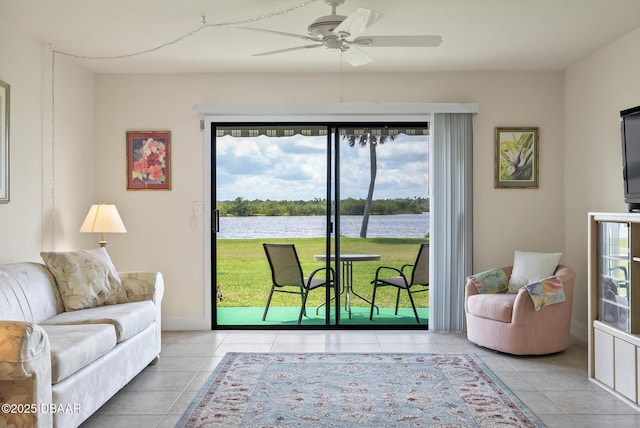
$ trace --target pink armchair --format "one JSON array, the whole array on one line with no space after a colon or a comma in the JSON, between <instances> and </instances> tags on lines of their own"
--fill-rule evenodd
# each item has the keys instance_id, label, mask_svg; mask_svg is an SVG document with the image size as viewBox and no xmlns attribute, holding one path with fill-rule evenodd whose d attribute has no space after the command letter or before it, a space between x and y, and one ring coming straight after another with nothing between
<instances>
[{"instance_id":1,"label":"pink armchair","mask_svg":"<svg viewBox=\"0 0 640 428\"><path fill-rule=\"evenodd\" d=\"M564 302L548 305L536 311L532 300L528 292L522 289L517 293L480 294L473 283L467 282L465 289L465 307L468 339L475 344L502 352L519 355L539 355L559 352L567 348L570 334L574 281L575 273L572 268L559 264L554 274L562 279L566 298ZM503 268L508 278L511 276L512 266Z\"/></svg>"}]
</instances>

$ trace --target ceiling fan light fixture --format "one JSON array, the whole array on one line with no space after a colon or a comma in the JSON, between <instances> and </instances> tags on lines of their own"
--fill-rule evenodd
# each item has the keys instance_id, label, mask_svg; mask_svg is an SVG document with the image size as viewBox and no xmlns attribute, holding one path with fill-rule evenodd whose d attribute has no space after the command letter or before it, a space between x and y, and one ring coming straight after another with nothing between
<instances>
[{"instance_id":1,"label":"ceiling fan light fixture","mask_svg":"<svg viewBox=\"0 0 640 428\"><path fill-rule=\"evenodd\" d=\"M343 40L336 36L327 36L324 40L324 44L325 48L330 49L341 49L344 43Z\"/></svg>"}]
</instances>

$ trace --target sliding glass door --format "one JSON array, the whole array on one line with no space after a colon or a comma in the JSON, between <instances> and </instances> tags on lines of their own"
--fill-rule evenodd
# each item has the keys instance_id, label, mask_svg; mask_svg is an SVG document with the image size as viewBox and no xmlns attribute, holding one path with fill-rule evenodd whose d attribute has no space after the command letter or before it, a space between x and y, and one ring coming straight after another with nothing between
<instances>
[{"instance_id":1,"label":"sliding glass door","mask_svg":"<svg viewBox=\"0 0 640 428\"><path fill-rule=\"evenodd\" d=\"M330 204L327 199L330 137L326 126L306 125L220 125L215 127L215 144L214 157L215 165L214 202L217 231L213 240L215 247L216 307L214 325L226 326L243 325L264 326L297 325L302 301L299 288L283 280L274 287L274 273L280 263L285 263L286 269L301 269L305 277L325 264L314 255L326 253L329 218L327 214ZM326 294L322 288L309 293L304 324L325 325ZM276 257L268 259L265 244L292 245L295 250L294 259L280 260ZM317 279L321 278L324 272L318 272Z\"/></svg>"},{"instance_id":2,"label":"sliding glass door","mask_svg":"<svg viewBox=\"0 0 640 428\"><path fill-rule=\"evenodd\" d=\"M216 124L212 132L214 231L212 237L212 268L215 291L213 326L287 327L306 326L426 326L428 319L428 292L414 298L418 319L414 315L406 290L401 290L397 315L395 309L397 288L379 286L373 314L371 318L372 281L379 265L393 265L398 268L415 261L421 243L428 243L429 224L428 171L428 134L426 126L403 126L324 124ZM272 245L280 251L283 245L295 247L292 269L301 269L304 275L327 280L331 286L311 290L300 324L301 294L279 292L296 291L295 287L274 286L275 260L268 253Z\"/></svg>"},{"instance_id":3,"label":"sliding glass door","mask_svg":"<svg viewBox=\"0 0 640 428\"><path fill-rule=\"evenodd\" d=\"M344 275L345 300L344 305L348 316L342 318L342 323L369 326L427 325L428 320L428 292L412 293L413 306L406 285L410 291L427 290L426 286L411 286L413 266L422 244L429 244L428 151L429 153L428 130L426 126L389 125L370 124L338 127L337 166L339 170L338 203L338 229L341 263L339 267ZM376 273L377 275L376 300L372 310ZM405 285L402 274L408 279Z\"/></svg>"}]
</instances>

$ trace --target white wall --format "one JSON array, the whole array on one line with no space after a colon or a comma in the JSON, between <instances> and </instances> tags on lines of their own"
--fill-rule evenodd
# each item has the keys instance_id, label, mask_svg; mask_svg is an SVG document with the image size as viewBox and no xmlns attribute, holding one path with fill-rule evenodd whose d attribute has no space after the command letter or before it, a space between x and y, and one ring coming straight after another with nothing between
<instances>
[{"instance_id":1,"label":"white wall","mask_svg":"<svg viewBox=\"0 0 640 428\"><path fill-rule=\"evenodd\" d=\"M41 242L41 199L42 195L41 180L42 109L41 105L42 89L42 57L40 44L0 18L0 80L11 85L10 127L10 204L0 204L0 263L22 260L39 260L39 253Z\"/></svg>"},{"instance_id":2,"label":"white wall","mask_svg":"<svg viewBox=\"0 0 640 428\"><path fill-rule=\"evenodd\" d=\"M95 88L96 110L95 137L96 173L96 197L117 204L130 233L110 237L110 254L119 270L159 270L164 273L166 289L163 304L163 325L169 328L195 324L204 317L204 233L201 215L195 228L192 222L192 204L208 197L203 192L203 145L198 116L192 109L195 104L224 103L340 103L339 77L322 74L300 75L242 74L238 75L97 75ZM537 251L565 251L564 222L563 73L453 72L447 73L387 75L349 73L344 76L342 100L349 103L448 103L467 102L479 104L480 113L474 119L474 271L511 264L514 249ZM494 189L494 130L495 126L540 126L540 189ZM170 130L172 134L172 191L126 191L125 134L127 130Z\"/></svg>"},{"instance_id":3,"label":"white wall","mask_svg":"<svg viewBox=\"0 0 640 428\"><path fill-rule=\"evenodd\" d=\"M50 48L45 47L47 68L44 73L45 105L43 133L43 239L42 246L44 250L70 251L82 248L94 248L98 246L99 235L83 234L78 232L91 204L109 201L94 200L94 183L97 163L101 160L95 157L94 120L94 75L79 67L64 57L56 54L53 73L55 78L51 80L52 73ZM54 96L55 110L51 110L51 90L52 84L55 90ZM52 221L52 207L55 207L55 228ZM55 119L53 129L51 123L52 113ZM55 164L54 175L51 169Z\"/></svg>"},{"instance_id":4,"label":"white wall","mask_svg":"<svg viewBox=\"0 0 640 428\"><path fill-rule=\"evenodd\" d=\"M51 48L37 41L11 24L0 19L0 79L11 85L10 159L10 203L0 205L0 263L19 261L41 261L39 251L51 249L54 241L58 251L87 246L91 241L77 232L92 199L94 174L93 107L94 75L63 58L56 59L55 88L56 99L55 122L55 198L57 210L56 237L51 235L52 161L51 89L52 85Z\"/></svg>"},{"instance_id":5,"label":"white wall","mask_svg":"<svg viewBox=\"0 0 640 428\"><path fill-rule=\"evenodd\" d=\"M607 47L568 68L565 74L565 169L564 173L565 187L565 219L567 263L575 267L577 271L573 319L587 335L587 213L591 211L614 212L623 212L627 210L624 200L619 112L624 109L640 105L640 28Z\"/></svg>"}]
</instances>

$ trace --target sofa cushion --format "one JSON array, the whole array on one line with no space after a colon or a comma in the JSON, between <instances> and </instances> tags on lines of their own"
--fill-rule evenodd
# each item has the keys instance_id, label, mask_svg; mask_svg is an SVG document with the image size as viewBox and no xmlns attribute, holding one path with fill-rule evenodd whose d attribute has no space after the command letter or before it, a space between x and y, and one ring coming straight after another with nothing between
<instances>
[{"instance_id":1,"label":"sofa cushion","mask_svg":"<svg viewBox=\"0 0 640 428\"><path fill-rule=\"evenodd\" d=\"M513 307L517 294L479 294L470 296L467 300L467 308L469 313L478 317L495 320L503 322L510 323L512 319Z\"/></svg>"},{"instance_id":2,"label":"sofa cushion","mask_svg":"<svg viewBox=\"0 0 640 428\"><path fill-rule=\"evenodd\" d=\"M114 325L118 344L134 336L148 327L156 320L156 308L152 301L142 301L138 302L103 306L81 310L61 313L45 321L43 325L67 325L90 324L109 324Z\"/></svg>"},{"instance_id":3,"label":"sofa cushion","mask_svg":"<svg viewBox=\"0 0 640 428\"><path fill-rule=\"evenodd\" d=\"M56 279L64 305L66 311L70 311L111 304L126 302L126 292L122 286L120 279L104 247L92 250L85 250L74 252L40 252L41 256L45 263Z\"/></svg>"},{"instance_id":4,"label":"sofa cushion","mask_svg":"<svg viewBox=\"0 0 640 428\"><path fill-rule=\"evenodd\" d=\"M84 325L42 325L48 336L51 352L51 368L52 384L58 383L108 353L116 344L115 328L109 324L88 324Z\"/></svg>"}]
</instances>

